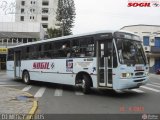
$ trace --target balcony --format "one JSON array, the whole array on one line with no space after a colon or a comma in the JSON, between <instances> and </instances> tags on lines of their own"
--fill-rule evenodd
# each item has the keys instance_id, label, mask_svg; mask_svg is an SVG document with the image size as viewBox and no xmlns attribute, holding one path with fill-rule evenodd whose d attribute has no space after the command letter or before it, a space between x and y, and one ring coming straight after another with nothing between
<instances>
[{"instance_id":1,"label":"balcony","mask_svg":"<svg viewBox=\"0 0 160 120\"><path fill-rule=\"evenodd\" d=\"M151 47L151 51L149 52L154 53L160 53L160 47L152 46Z\"/></svg>"}]
</instances>

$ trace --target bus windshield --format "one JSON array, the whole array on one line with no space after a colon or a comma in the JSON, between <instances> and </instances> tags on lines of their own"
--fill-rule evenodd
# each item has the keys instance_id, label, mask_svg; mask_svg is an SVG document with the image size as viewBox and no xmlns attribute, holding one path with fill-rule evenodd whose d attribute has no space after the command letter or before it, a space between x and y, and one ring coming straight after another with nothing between
<instances>
[{"instance_id":1,"label":"bus windshield","mask_svg":"<svg viewBox=\"0 0 160 120\"><path fill-rule=\"evenodd\" d=\"M119 44L117 44L119 59L121 64L125 64L129 66L134 66L136 64L146 64L147 62L142 46L140 41L131 40L123 39L118 39L116 40L121 42L116 42Z\"/></svg>"}]
</instances>

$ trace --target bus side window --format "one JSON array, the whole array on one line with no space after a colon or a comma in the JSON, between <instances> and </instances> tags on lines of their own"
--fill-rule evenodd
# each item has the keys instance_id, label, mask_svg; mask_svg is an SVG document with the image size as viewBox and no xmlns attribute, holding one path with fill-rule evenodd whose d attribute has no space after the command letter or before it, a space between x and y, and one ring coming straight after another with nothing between
<instances>
[{"instance_id":1,"label":"bus side window","mask_svg":"<svg viewBox=\"0 0 160 120\"><path fill-rule=\"evenodd\" d=\"M71 50L70 45L70 41L66 41L66 42L62 44L62 47L63 57L71 57Z\"/></svg>"},{"instance_id":2,"label":"bus side window","mask_svg":"<svg viewBox=\"0 0 160 120\"><path fill-rule=\"evenodd\" d=\"M42 59L43 58L42 51L42 46L43 45L40 44L36 45L35 53L36 51L35 55L36 53L36 58L38 59Z\"/></svg>"},{"instance_id":3,"label":"bus side window","mask_svg":"<svg viewBox=\"0 0 160 120\"><path fill-rule=\"evenodd\" d=\"M69 49L70 43L70 41L68 40L64 40L66 41L59 41L54 43L54 57L57 57L62 58L67 57L67 53ZM68 47L68 48L67 49L67 47Z\"/></svg>"},{"instance_id":4,"label":"bus side window","mask_svg":"<svg viewBox=\"0 0 160 120\"><path fill-rule=\"evenodd\" d=\"M35 59L35 57L34 46L32 45L33 46L29 46L29 59Z\"/></svg>"},{"instance_id":5,"label":"bus side window","mask_svg":"<svg viewBox=\"0 0 160 120\"><path fill-rule=\"evenodd\" d=\"M25 49L26 51L25 60L29 58L29 47L28 45Z\"/></svg>"},{"instance_id":6,"label":"bus side window","mask_svg":"<svg viewBox=\"0 0 160 120\"><path fill-rule=\"evenodd\" d=\"M73 40L72 41L72 56L75 57L93 57L95 55L94 50L94 41L93 37L83 37L81 38L76 38Z\"/></svg>"},{"instance_id":7,"label":"bus side window","mask_svg":"<svg viewBox=\"0 0 160 120\"><path fill-rule=\"evenodd\" d=\"M94 41L93 37L85 37L81 39L80 42L80 49L82 49L81 53L82 52L81 54L84 54L85 57L93 57L94 55Z\"/></svg>"},{"instance_id":8,"label":"bus side window","mask_svg":"<svg viewBox=\"0 0 160 120\"><path fill-rule=\"evenodd\" d=\"M72 57L78 57L79 55L80 50L79 47L79 38L77 38L72 40L71 41L72 46L71 49L72 53Z\"/></svg>"},{"instance_id":9,"label":"bus side window","mask_svg":"<svg viewBox=\"0 0 160 120\"><path fill-rule=\"evenodd\" d=\"M54 45L54 47L53 54L54 52L53 56L54 58L59 57L59 49L61 48L61 44L60 46L59 42L55 42Z\"/></svg>"},{"instance_id":10,"label":"bus side window","mask_svg":"<svg viewBox=\"0 0 160 120\"><path fill-rule=\"evenodd\" d=\"M47 59L53 57L51 56L52 54L51 55L52 44L48 43L45 43L44 46L44 59Z\"/></svg>"}]
</instances>

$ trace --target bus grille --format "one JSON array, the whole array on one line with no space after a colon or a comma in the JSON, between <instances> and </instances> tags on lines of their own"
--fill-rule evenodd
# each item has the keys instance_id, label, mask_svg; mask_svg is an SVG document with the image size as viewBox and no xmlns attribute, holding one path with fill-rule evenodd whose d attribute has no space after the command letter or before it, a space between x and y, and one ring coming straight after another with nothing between
<instances>
[{"instance_id":1,"label":"bus grille","mask_svg":"<svg viewBox=\"0 0 160 120\"><path fill-rule=\"evenodd\" d=\"M138 80L134 80L134 82L141 82L145 80L146 79L142 79Z\"/></svg>"},{"instance_id":2,"label":"bus grille","mask_svg":"<svg viewBox=\"0 0 160 120\"><path fill-rule=\"evenodd\" d=\"M135 72L135 76L141 76L145 73L141 72L137 72L136 74Z\"/></svg>"}]
</instances>

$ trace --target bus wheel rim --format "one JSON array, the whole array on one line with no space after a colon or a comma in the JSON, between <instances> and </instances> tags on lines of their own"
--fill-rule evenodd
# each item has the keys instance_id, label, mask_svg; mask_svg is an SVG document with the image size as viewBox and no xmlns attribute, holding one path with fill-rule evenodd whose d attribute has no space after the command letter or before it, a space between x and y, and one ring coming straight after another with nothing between
<instances>
[{"instance_id":1,"label":"bus wheel rim","mask_svg":"<svg viewBox=\"0 0 160 120\"><path fill-rule=\"evenodd\" d=\"M85 80L83 78L82 83L82 88L85 88Z\"/></svg>"},{"instance_id":2,"label":"bus wheel rim","mask_svg":"<svg viewBox=\"0 0 160 120\"><path fill-rule=\"evenodd\" d=\"M28 82L28 75L25 75L24 78L25 82Z\"/></svg>"}]
</instances>

